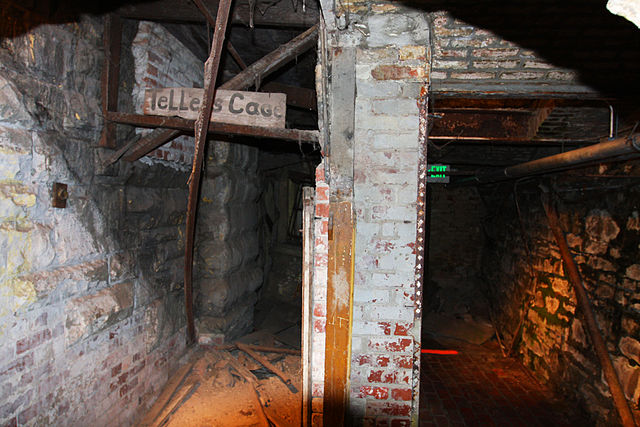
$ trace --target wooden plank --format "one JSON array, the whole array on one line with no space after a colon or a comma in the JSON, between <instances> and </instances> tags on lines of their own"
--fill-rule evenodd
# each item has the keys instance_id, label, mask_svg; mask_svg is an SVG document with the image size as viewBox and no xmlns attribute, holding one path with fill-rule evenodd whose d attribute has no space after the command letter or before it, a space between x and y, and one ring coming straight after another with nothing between
<instances>
[{"instance_id":1,"label":"wooden plank","mask_svg":"<svg viewBox=\"0 0 640 427\"><path fill-rule=\"evenodd\" d=\"M354 238L352 208L354 161L355 96L356 54L355 47L329 50L328 54L331 59L331 76L327 92L329 108L329 137L328 144L330 167L332 173L329 234L329 252L325 365L324 425L344 425L349 392L353 275L353 246Z\"/></svg>"},{"instance_id":2,"label":"wooden plank","mask_svg":"<svg viewBox=\"0 0 640 427\"><path fill-rule=\"evenodd\" d=\"M121 18L113 14L105 16L103 42L104 40L104 58L102 74L102 112L105 119L108 111L116 111L118 106L118 95L119 79L122 25ZM116 148L116 124L108 121L105 121L99 145L102 147L112 148Z\"/></svg>"},{"instance_id":3,"label":"wooden plank","mask_svg":"<svg viewBox=\"0 0 640 427\"><path fill-rule=\"evenodd\" d=\"M311 360L311 316L312 308L311 289L313 277L313 271L314 259L313 255L314 239L314 203L315 189L311 187L303 187L303 246L302 269L302 333L301 337L302 355L302 426L306 427L310 425L311 407L311 374L310 370Z\"/></svg>"},{"instance_id":4,"label":"wooden plank","mask_svg":"<svg viewBox=\"0 0 640 427\"><path fill-rule=\"evenodd\" d=\"M246 344L245 345L253 350L262 352L271 353L280 353L285 354L300 355L301 351L299 350L283 348L274 347L258 345ZM225 345L215 346L215 349L220 350L232 350L238 347L234 344L227 344Z\"/></svg>"},{"instance_id":5,"label":"wooden plank","mask_svg":"<svg viewBox=\"0 0 640 427\"><path fill-rule=\"evenodd\" d=\"M351 201L345 201L330 204L329 255L327 297L327 317L325 359L324 420L324 426L332 426L345 425L345 414L349 392L349 382L353 293L353 258L354 226Z\"/></svg>"},{"instance_id":6,"label":"wooden plank","mask_svg":"<svg viewBox=\"0 0 640 427\"><path fill-rule=\"evenodd\" d=\"M314 143L318 142L319 134L318 130L309 130L270 128L222 123L209 123L209 134L239 135L293 141L297 143ZM132 125L139 127L154 128L162 127L182 130L186 133L193 133L194 120L185 119L176 117L152 116L130 113L110 112L106 114L109 120L118 123Z\"/></svg>"},{"instance_id":7,"label":"wooden plank","mask_svg":"<svg viewBox=\"0 0 640 427\"><path fill-rule=\"evenodd\" d=\"M181 135L182 131L171 129L157 129L139 139L127 152L124 156L123 159L129 162L135 161L146 155L155 149L163 145Z\"/></svg>"},{"instance_id":8,"label":"wooden plank","mask_svg":"<svg viewBox=\"0 0 640 427\"><path fill-rule=\"evenodd\" d=\"M286 100L286 95L281 93L267 93L223 90L219 89L216 92L210 121L255 126L285 128ZM196 120L204 95L204 89L198 88L162 88L145 90L143 112L148 115L169 116L174 116Z\"/></svg>"},{"instance_id":9,"label":"wooden plank","mask_svg":"<svg viewBox=\"0 0 640 427\"><path fill-rule=\"evenodd\" d=\"M248 346L237 341L236 345L239 349L246 353L254 359L260 363L266 368L278 376L287 386L293 393L297 393L297 390L293 384L292 379L286 374L279 369L274 365L268 361L265 357L259 354L254 351Z\"/></svg>"}]
</instances>

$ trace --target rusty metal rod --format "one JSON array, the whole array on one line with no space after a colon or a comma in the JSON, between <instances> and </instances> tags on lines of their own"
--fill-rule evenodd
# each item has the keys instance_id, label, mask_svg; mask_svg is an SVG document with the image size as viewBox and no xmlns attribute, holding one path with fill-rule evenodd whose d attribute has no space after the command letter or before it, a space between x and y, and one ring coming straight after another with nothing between
<instances>
[{"instance_id":1,"label":"rusty metal rod","mask_svg":"<svg viewBox=\"0 0 640 427\"><path fill-rule=\"evenodd\" d=\"M198 118L195 122L194 134L195 138L195 149L191 175L189 181L189 191L186 224L184 271L184 282L185 304L187 319L187 339L189 343L194 343L196 338L193 308L192 276L193 272L193 257L196 214L205 144L208 133L216 89L216 81L226 30L232 0L220 0L217 13L213 40L210 55L205 64L205 92Z\"/></svg>"},{"instance_id":2,"label":"rusty metal rod","mask_svg":"<svg viewBox=\"0 0 640 427\"><path fill-rule=\"evenodd\" d=\"M616 408L624 427L636 427L634 419L607 350L605 342L597 325L594 313L577 267L569 250L564 233L559 223L557 212L551 202L548 190L543 187L542 201L549 225L557 242L564 263L565 269L575 292L577 301L583 315L587 329L607 382Z\"/></svg>"},{"instance_id":3,"label":"rusty metal rod","mask_svg":"<svg viewBox=\"0 0 640 427\"><path fill-rule=\"evenodd\" d=\"M640 157L640 137L636 136L627 138L619 138L611 141L607 141L562 153L515 165L504 168L496 169L479 170L476 174L475 179L479 182L484 183L512 179L554 171L571 167L578 167L591 162L612 159L621 156L636 156Z\"/></svg>"}]
</instances>

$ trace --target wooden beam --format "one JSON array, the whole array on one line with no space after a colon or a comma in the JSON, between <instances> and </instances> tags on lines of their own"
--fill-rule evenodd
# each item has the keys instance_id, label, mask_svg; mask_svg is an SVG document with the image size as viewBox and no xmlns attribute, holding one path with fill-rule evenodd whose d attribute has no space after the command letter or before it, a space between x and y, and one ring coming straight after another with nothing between
<instances>
[{"instance_id":1,"label":"wooden beam","mask_svg":"<svg viewBox=\"0 0 640 427\"><path fill-rule=\"evenodd\" d=\"M204 150L210 122L216 89L216 82L221 55L226 32L229 12L233 0L220 0L214 30L214 35L210 55L205 64L204 76L205 84L205 94L198 118L195 122L194 134L195 138L195 149L192 170L189 181L189 193L187 209L184 270L184 281L185 303L187 318L187 338L189 343L194 343L196 338L193 309L193 294L192 290L193 268L193 256L195 233L195 224L202 167L204 159Z\"/></svg>"},{"instance_id":2,"label":"wooden beam","mask_svg":"<svg viewBox=\"0 0 640 427\"><path fill-rule=\"evenodd\" d=\"M316 143L319 139L319 132L316 130L309 130L270 128L222 123L212 123L209 124L208 132L212 134L233 135L237 135L277 139L306 143ZM194 120L184 119L176 117L150 116L130 113L112 112L107 112L107 119L117 123L131 125L138 127L153 128L167 128L181 130L188 134L193 133Z\"/></svg>"},{"instance_id":3,"label":"wooden beam","mask_svg":"<svg viewBox=\"0 0 640 427\"><path fill-rule=\"evenodd\" d=\"M108 111L116 111L118 106L118 95L121 45L122 27L122 23L120 17L113 14L105 16L103 42L104 40L104 60L102 74L102 113L105 118ZM116 148L116 124L108 121L105 121L99 145L102 147L111 148Z\"/></svg>"},{"instance_id":4,"label":"wooden beam","mask_svg":"<svg viewBox=\"0 0 640 427\"><path fill-rule=\"evenodd\" d=\"M353 297L353 265L354 224L351 202L330 203L329 250L327 300L327 318L325 355L324 426L345 426L345 414L349 392L352 311Z\"/></svg>"},{"instance_id":5,"label":"wooden beam","mask_svg":"<svg viewBox=\"0 0 640 427\"><path fill-rule=\"evenodd\" d=\"M205 22L205 18L191 0L157 0L148 2L142 2L126 5L116 10L122 17L134 19L180 23L180 22L199 23ZM308 2L306 12L302 12L302 8L294 10L290 2L280 1L263 10L259 10L254 15L254 22L255 26L306 28L315 25L319 20L319 10L315 2ZM249 18L250 6L248 0L242 0L235 4L230 18L232 24L249 25ZM202 0L211 12L218 8L218 0Z\"/></svg>"},{"instance_id":6,"label":"wooden beam","mask_svg":"<svg viewBox=\"0 0 640 427\"><path fill-rule=\"evenodd\" d=\"M159 128L154 130L141 138L131 147L123 157L124 161L132 162L137 160L146 155L155 149L180 136L183 132L179 130Z\"/></svg>"},{"instance_id":7,"label":"wooden beam","mask_svg":"<svg viewBox=\"0 0 640 427\"><path fill-rule=\"evenodd\" d=\"M280 93L285 93L287 96L286 104L291 106L317 111L317 102L315 90L294 86L287 85L277 82L270 82L261 86L260 90L265 92Z\"/></svg>"},{"instance_id":8,"label":"wooden beam","mask_svg":"<svg viewBox=\"0 0 640 427\"><path fill-rule=\"evenodd\" d=\"M315 25L304 32L287 43L281 46L254 63L225 83L219 87L222 89L238 89L251 87L260 81L315 45L318 31L317 25Z\"/></svg>"}]
</instances>

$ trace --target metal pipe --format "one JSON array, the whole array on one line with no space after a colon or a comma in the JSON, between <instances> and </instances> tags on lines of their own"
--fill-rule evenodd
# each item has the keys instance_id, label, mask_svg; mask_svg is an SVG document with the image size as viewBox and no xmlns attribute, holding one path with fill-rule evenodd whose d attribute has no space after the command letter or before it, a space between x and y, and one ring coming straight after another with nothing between
<instances>
[{"instance_id":1,"label":"metal pipe","mask_svg":"<svg viewBox=\"0 0 640 427\"><path fill-rule=\"evenodd\" d=\"M624 427L632 427L636 426L634 419L607 350L606 344L598 327L594 313L577 267L569 250L564 233L560 225L556 210L552 203L547 189L543 187L542 201L549 225L557 242L565 268L576 295L576 299L584 318L591 341L601 365L604 376L608 385L617 411Z\"/></svg>"},{"instance_id":2,"label":"metal pipe","mask_svg":"<svg viewBox=\"0 0 640 427\"><path fill-rule=\"evenodd\" d=\"M611 141L607 141L581 148L504 168L479 170L475 177L478 182L485 183L512 179L580 166L593 162L617 158L633 158L640 157L640 134L626 138L619 138Z\"/></svg>"}]
</instances>

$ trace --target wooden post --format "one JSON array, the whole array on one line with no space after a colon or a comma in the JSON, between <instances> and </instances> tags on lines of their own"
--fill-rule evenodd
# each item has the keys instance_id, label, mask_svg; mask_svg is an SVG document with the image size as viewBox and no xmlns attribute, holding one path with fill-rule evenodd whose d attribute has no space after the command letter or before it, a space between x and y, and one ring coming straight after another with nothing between
<instances>
[{"instance_id":1,"label":"wooden post","mask_svg":"<svg viewBox=\"0 0 640 427\"><path fill-rule=\"evenodd\" d=\"M609 355L605 342L599 329L587 294L577 267L569 250L564 233L559 223L557 212L551 202L548 190L543 187L542 201L549 224L556 240L563 260L566 272L574 289L577 301L584 318L590 338L601 364L602 370L609 387L615 406L624 427L635 427L636 425L632 414Z\"/></svg>"},{"instance_id":2,"label":"wooden post","mask_svg":"<svg viewBox=\"0 0 640 427\"><path fill-rule=\"evenodd\" d=\"M315 208L314 201L315 190L311 187L303 187L303 241L302 274L302 333L301 337L302 349L302 426L306 427L310 425L311 403L311 374L310 370L311 350L311 332L312 328L311 321L312 304L311 291L313 276L314 254L314 212Z\"/></svg>"},{"instance_id":3,"label":"wooden post","mask_svg":"<svg viewBox=\"0 0 640 427\"><path fill-rule=\"evenodd\" d=\"M328 281L327 296L327 317L325 359L324 426L345 426L345 416L349 394L349 376L350 366L353 293L354 244L355 240L354 224L351 201L330 204Z\"/></svg>"},{"instance_id":4,"label":"wooden post","mask_svg":"<svg viewBox=\"0 0 640 427\"><path fill-rule=\"evenodd\" d=\"M220 0L210 55L205 65L205 94L198 118L195 123L195 149L192 170L189 182L189 191L186 224L184 279L185 305L187 318L187 337L188 343L194 343L196 339L193 309L193 293L192 289L193 257L196 213L206 138L208 133L209 126L215 94L217 73L226 31L227 23L232 0Z\"/></svg>"},{"instance_id":5,"label":"wooden post","mask_svg":"<svg viewBox=\"0 0 640 427\"><path fill-rule=\"evenodd\" d=\"M104 44L104 59L102 75L102 111L105 121L99 145L102 147L112 148L116 148L116 124L107 120L107 112L112 111L116 111L118 106L118 96L121 43L122 27L121 18L115 14L110 14L105 17L103 38Z\"/></svg>"}]
</instances>

